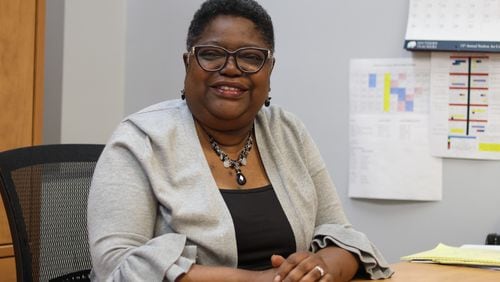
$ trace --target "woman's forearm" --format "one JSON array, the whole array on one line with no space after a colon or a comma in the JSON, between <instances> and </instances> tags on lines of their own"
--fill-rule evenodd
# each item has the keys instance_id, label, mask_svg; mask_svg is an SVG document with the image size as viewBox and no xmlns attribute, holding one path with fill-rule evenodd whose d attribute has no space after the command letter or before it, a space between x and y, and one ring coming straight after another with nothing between
<instances>
[{"instance_id":1,"label":"woman's forearm","mask_svg":"<svg viewBox=\"0 0 500 282\"><path fill-rule=\"evenodd\" d=\"M350 281L354 276L357 272L359 267L359 261L353 254L348 251L341 248L332 246L332 247L323 248L316 253L321 256L323 260L326 264L328 268L326 271L334 277L334 281Z\"/></svg>"},{"instance_id":2,"label":"woman's forearm","mask_svg":"<svg viewBox=\"0 0 500 282\"><path fill-rule=\"evenodd\" d=\"M198 282L211 281L218 281L222 282L227 281L239 281L243 282L258 281L272 281L276 273L274 269L265 270L261 271L253 271L233 268L227 267L207 266L199 265L193 265L187 273L179 277L176 281L179 282L187 282L194 281Z\"/></svg>"}]
</instances>

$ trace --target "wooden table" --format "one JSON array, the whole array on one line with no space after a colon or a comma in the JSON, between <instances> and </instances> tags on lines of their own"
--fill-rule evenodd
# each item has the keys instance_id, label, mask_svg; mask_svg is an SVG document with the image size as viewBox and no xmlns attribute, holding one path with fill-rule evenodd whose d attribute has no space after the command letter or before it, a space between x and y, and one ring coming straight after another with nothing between
<instances>
[{"instance_id":1,"label":"wooden table","mask_svg":"<svg viewBox=\"0 0 500 282\"><path fill-rule=\"evenodd\" d=\"M390 279L382 280L378 280L385 282L446 282L487 282L500 281L500 271L468 267L445 265L421 263L399 262L401 263L392 264L391 267L395 272ZM372 280L356 279L355 281L374 281Z\"/></svg>"}]
</instances>

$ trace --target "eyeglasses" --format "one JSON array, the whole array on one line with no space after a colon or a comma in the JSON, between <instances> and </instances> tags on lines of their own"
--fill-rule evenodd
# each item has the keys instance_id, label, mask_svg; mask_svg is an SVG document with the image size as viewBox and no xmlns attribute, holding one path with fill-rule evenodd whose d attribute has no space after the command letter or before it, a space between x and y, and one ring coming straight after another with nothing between
<instances>
[{"instance_id":1,"label":"eyeglasses","mask_svg":"<svg viewBox=\"0 0 500 282\"><path fill-rule=\"evenodd\" d=\"M272 57L272 53L269 49L253 47L245 47L232 51L226 49L218 46L206 45L192 46L190 53L194 54L199 65L202 69L208 72L214 72L222 70L227 65L229 57L233 55L236 66L241 72L248 74L254 74L261 70L267 59Z\"/></svg>"}]
</instances>

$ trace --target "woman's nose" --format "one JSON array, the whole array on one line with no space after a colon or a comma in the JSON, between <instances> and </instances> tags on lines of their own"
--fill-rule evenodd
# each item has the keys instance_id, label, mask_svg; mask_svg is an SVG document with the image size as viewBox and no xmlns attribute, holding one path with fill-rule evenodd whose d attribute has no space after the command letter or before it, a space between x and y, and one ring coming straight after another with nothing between
<instances>
[{"instance_id":1,"label":"woman's nose","mask_svg":"<svg viewBox=\"0 0 500 282\"><path fill-rule=\"evenodd\" d=\"M222 74L230 76L234 76L241 75L242 73L242 71L238 68L235 57L233 56L229 56L225 65L219 72Z\"/></svg>"}]
</instances>

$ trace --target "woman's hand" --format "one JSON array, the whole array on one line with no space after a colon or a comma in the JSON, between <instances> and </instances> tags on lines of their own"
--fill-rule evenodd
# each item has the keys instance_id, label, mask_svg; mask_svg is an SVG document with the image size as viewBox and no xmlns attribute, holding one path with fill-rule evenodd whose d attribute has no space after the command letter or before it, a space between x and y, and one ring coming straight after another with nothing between
<instances>
[{"instance_id":1,"label":"woman's hand","mask_svg":"<svg viewBox=\"0 0 500 282\"><path fill-rule=\"evenodd\" d=\"M272 268L265 270L258 271L256 270L247 270L228 267L212 266L208 266L193 264L188 272L180 276L176 280L176 282L189 282L193 281L200 282L209 282L216 281L221 282L228 281L247 281L251 282L256 281L273 281L277 274L276 268Z\"/></svg>"},{"instance_id":2,"label":"woman's hand","mask_svg":"<svg viewBox=\"0 0 500 282\"><path fill-rule=\"evenodd\" d=\"M277 273L273 281L276 282L282 281L287 282L293 282L298 281L302 282L317 281L325 282L330 281L334 281L332 275L327 272L328 268L325 262L321 256L317 254L308 252L298 252L291 255L285 259L281 256L275 255L271 257L271 261L274 268L276 269Z\"/></svg>"}]
</instances>

